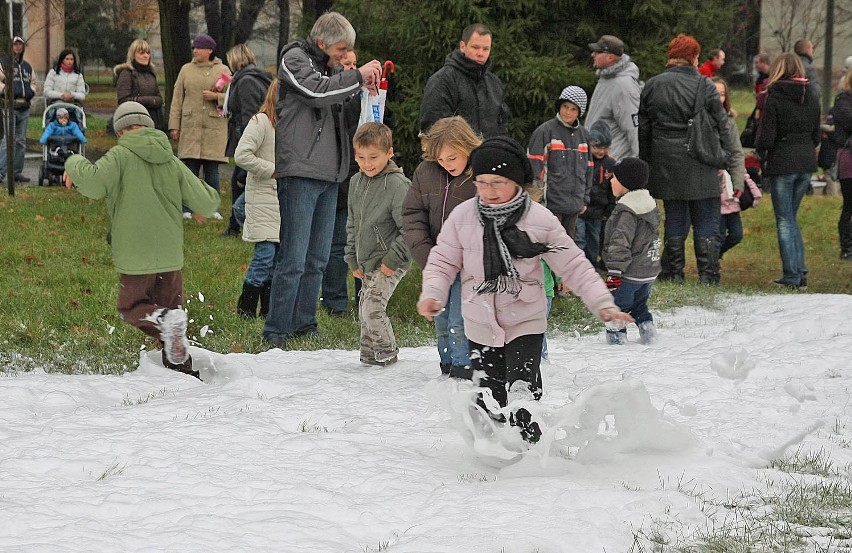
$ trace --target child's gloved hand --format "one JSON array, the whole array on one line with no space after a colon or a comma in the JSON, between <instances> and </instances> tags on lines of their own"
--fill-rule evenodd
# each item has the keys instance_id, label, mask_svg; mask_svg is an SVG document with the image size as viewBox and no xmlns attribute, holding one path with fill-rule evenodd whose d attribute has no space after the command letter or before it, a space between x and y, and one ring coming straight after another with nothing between
<instances>
[{"instance_id":1,"label":"child's gloved hand","mask_svg":"<svg viewBox=\"0 0 852 553\"><path fill-rule=\"evenodd\" d=\"M621 280L620 276L612 274L608 274L605 282L608 289L612 291L618 288L621 284Z\"/></svg>"}]
</instances>

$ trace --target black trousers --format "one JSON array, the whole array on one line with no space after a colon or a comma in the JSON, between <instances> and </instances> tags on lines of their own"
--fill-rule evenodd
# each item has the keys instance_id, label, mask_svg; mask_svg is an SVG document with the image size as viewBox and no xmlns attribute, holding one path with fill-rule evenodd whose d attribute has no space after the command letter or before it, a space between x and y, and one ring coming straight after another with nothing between
<instances>
[{"instance_id":1,"label":"black trousers","mask_svg":"<svg viewBox=\"0 0 852 553\"><path fill-rule=\"evenodd\" d=\"M542 346L544 334L523 335L500 347L483 345L469 340L471 365L474 375L474 383L479 376L478 385L490 389L495 400L503 407L508 404L508 390L521 386L529 390L535 399L539 400L542 395L542 382L540 368Z\"/></svg>"}]
</instances>

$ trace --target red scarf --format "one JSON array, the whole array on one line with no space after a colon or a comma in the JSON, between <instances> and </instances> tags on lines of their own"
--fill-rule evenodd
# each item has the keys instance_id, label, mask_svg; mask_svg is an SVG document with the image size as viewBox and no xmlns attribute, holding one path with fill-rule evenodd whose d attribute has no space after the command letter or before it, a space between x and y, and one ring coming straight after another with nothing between
<instances>
[{"instance_id":1,"label":"red scarf","mask_svg":"<svg viewBox=\"0 0 852 553\"><path fill-rule=\"evenodd\" d=\"M60 67L63 72L69 73L73 71L74 69L74 65L73 63L69 64L67 64L63 62Z\"/></svg>"}]
</instances>

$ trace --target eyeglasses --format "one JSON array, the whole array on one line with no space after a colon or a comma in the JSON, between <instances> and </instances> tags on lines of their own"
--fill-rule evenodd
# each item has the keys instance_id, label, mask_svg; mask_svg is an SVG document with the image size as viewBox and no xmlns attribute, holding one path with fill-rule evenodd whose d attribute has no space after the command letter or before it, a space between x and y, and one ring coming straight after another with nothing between
<instances>
[{"instance_id":1,"label":"eyeglasses","mask_svg":"<svg viewBox=\"0 0 852 553\"><path fill-rule=\"evenodd\" d=\"M473 184L478 188L485 188L490 187L496 189L500 189L508 185L510 183L507 181L495 181L491 182L473 181Z\"/></svg>"}]
</instances>

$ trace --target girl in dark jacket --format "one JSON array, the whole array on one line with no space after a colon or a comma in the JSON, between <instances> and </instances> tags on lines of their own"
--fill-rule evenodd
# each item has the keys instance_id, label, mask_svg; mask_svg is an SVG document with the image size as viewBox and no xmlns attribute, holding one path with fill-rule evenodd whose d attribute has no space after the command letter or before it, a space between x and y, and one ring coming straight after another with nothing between
<instances>
[{"instance_id":1,"label":"girl in dark jacket","mask_svg":"<svg viewBox=\"0 0 852 553\"><path fill-rule=\"evenodd\" d=\"M719 262L720 193L721 171L731 164L735 147L727 130L727 117L714 84L696 70L701 45L692 37L682 34L670 41L667 54L668 62L664 72L648 80L641 94L638 116L640 157L650 164L649 190L655 198L663 200L665 215L664 248L661 260L662 270L658 279L684 283L685 240L692 225L694 236L694 247L700 281L704 284L716 284L720 281ZM694 117L697 94L704 94L704 109L712 122L714 131L727 158L726 167L708 165L692 157L686 146L689 126Z\"/></svg>"},{"instance_id":2,"label":"girl in dark jacket","mask_svg":"<svg viewBox=\"0 0 852 553\"><path fill-rule=\"evenodd\" d=\"M126 63L116 66L113 71L116 78L116 91L118 105L131 100L137 102L145 107L154 122L157 129L166 131L163 113L163 101L151 61L151 47L145 40L137 39L132 42L128 49Z\"/></svg>"},{"instance_id":3,"label":"girl in dark jacket","mask_svg":"<svg viewBox=\"0 0 852 553\"><path fill-rule=\"evenodd\" d=\"M756 146L764 165L763 174L769 177L771 196L776 221L783 276L773 281L776 285L796 289L806 288L808 270L805 264L804 245L797 218L797 213L801 202L810 185L811 174L817 170L817 157L815 148L819 143L820 131L819 127L820 109L818 96L809 85L804 68L798 56L792 53L786 53L777 57L770 67L770 75L767 86L767 95Z\"/></svg>"},{"instance_id":4,"label":"girl in dark jacket","mask_svg":"<svg viewBox=\"0 0 852 553\"><path fill-rule=\"evenodd\" d=\"M832 112L834 120L835 132L846 144L838 153L838 172L843 200L842 210L838 226L841 251L840 257L845 260L852 261L852 146L849 141L852 136L852 69L846 73L840 84L841 91L836 98Z\"/></svg>"},{"instance_id":5,"label":"girl in dark jacket","mask_svg":"<svg viewBox=\"0 0 852 553\"><path fill-rule=\"evenodd\" d=\"M463 117L454 116L440 119L432 125L424 137L424 160L415 170L410 188L403 204L403 237L413 257L421 268L425 268L430 252L435 245L443 224L453 209L476 194L469 163L470 154L482 141ZM469 344L464 332L464 324L461 312L461 281L458 275L450 289L445 309L434 318L437 338L441 372L455 378L470 379L472 374L470 366Z\"/></svg>"}]
</instances>

